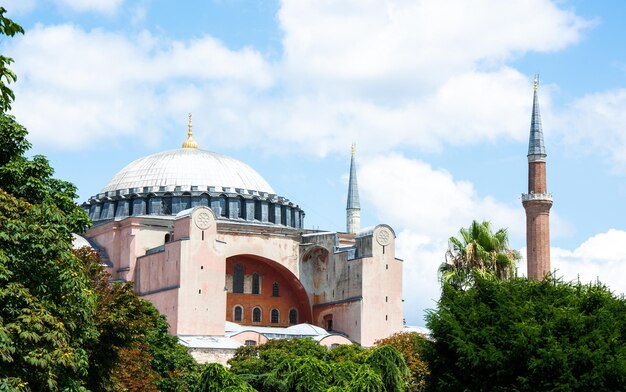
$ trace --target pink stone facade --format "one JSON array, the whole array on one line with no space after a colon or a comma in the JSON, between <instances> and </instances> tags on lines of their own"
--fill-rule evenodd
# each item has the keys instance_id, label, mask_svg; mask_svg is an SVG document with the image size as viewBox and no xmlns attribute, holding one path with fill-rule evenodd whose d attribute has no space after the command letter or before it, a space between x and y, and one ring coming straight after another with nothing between
<instances>
[{"instance_id":1,"label":"pink stone facade","mask_svg":"<svg viewBox=\"0 0 626 392\"><path fill-rule=\"evenodd\" d=\"M395 234L389 226L379 225L370 231L353 234L325 233L295 228L219 220L209 207L197 207L173 216L133 216L107 222L90 229L86 235L104 251L113 265L110 269L113 280L133 281L139 295L151 301L168 320L171 334L194 336L224 336L226 321L246 325L286 327L292 324L288 316L292 309L297 310L297 323L307 322L343 335L350 340L369 347L377 340L403 330L402 286L402 261L395 258ZM235 292L234 264L243 265L243 292ZM262 320L254 323L251 312L256 306L262 309ZM234 306L243 307L242 320L235 320ZM258 276L259 292L253 292L253 273ZM277 323L273 321L270 314L275 308L281 313ZM278 296L272 293L274 282L280 286ZM337 336L337 342L329 340L329 346L342 340Z\"/></svg>"}]
</instances>

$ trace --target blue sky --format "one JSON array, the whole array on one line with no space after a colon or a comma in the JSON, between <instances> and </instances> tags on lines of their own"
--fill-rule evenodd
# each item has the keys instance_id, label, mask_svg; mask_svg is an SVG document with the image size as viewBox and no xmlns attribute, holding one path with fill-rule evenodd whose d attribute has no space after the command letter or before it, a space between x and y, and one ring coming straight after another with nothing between
<instances>
[{"instance_id":1,"label":"blue sky","mask_svg":"<svg viewBox=\"0 0 626 392\"><path fill-rule=\"evenodd\" d=\"M48 156L60 177L78 184L81 201L98 193L107 181L130 161L155 152L178 147L185 137L187 112L194 114L194 135L202 148L230 155L251 165L280 193L300 205L306 212L305 226L344 231L350 144L356 141L363 227L388 222L397 233L397 257L404 259L405 317L410 324L423 325L424 309L432 308L439 294L435 268L443 261L448 237L475 219L488 219L497 227L508 227L513 247L525 251L525 218L519 197L526 189L526 161L533 74L540 73L540 103L548 155L548 188L555 200L551 215L552 265L565 279L602 280L618 293L626 293L626 250L626 110L626 48L621 41L626 35L626 3L543 0L511 2L493 1L251 1L5 0L8 15L26 27L25 36L0 42L3 52L13 56L18 77L14 114L29 130L34 152Z\"/></svg>"}]
</instances>

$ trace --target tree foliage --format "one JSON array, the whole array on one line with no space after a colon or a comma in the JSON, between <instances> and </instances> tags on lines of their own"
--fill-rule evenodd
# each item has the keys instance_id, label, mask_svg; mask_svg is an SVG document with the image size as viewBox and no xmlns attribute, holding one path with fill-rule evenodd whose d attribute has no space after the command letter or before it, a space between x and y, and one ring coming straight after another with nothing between
<instances>
[{"instance_id":1,"label":"tree foliage","mask_svg":"<svg viewBox=\"0 0 626 392\"><path fill-rule=\"evenodd\" d=\"M302 392L357 391L405 391L409 375L409 371L401 354L392 346L382 346L372 350L364 349L357 345L341 345L328 350L312 339L278 339L259 346L246 346L238 349L234 357L229 362L232 372L258 390L265 392L288 392L293 391Z\"/></svg>"},{"instance_id":2,"label":"tree foliage","mask_svg":"<svg viewBox=\"0 0 626 392\"><path fill-rule=\"evenodd\" d=\"M401 353L406 363L411 375L408 387L408 391L421 391L425 390L426 384L426 379L429 374L428 362L426 362L425 353L431 343L425 336L416 332L400 332L375 342L376 346L387 345L393 347Z\"/></svg>"},{"instance_id":3,"label":"tree foliage","mask_svg":"<svg viewBox=\"0 0 626 392\"><path fill-rule=\"evenodd\" d=\"M431 368L430 391L457 391L461 390L484 391L612 391L623 390L626 383L626 300L615 296L602 284L565 283L554 278L538 281L517 278L503 282L493 278L476 276L476 285L464 292L448 284L444 285L438 309L428 314L427 320L434 342L427 354Z\"/></svg>"},{"instance_id":4,"label":"tree foliage","mask_svg":"<svg viewBox=\"0 0 626 392\"><path fill-rule=\"evenodd\" d=\"M72 250L72 232L80 233L90 224L89 217L74 203L76 188L71 183L54 178L54 171L45 157L38 155L30 158L25 155L30 148L26 129L7 113L15 96L8 85L16 80L16 75L8 68L13 60L0 55L0 188L0 390L38 391L55 390L79 391L89 389L94 391L129 390L143 391L156 390L164 391L185 390L185 385L195 385L195 363L183 347L177 344L176 339L167 335L167 323L151 304L138 298L130 284L109 285L109 277L102 269L96 255L86 252L74 254ZM4 16L6 10L0 6L0 33L10 37L23 32L21 27Z\"/></svg>"},{"instance_id":5,"label":"tree foliage","mask_svg":"<svg viewBox=\"0 0 626 392\"><path fill-rule=\"evenodd\" d=\"M500 229L493 234L489 221L484 221L480 223L474 220L468 228L460 228L459 237L450 237L445 263L441 265L439 269L441 281L460 289L466 289L472 286L476 276L492 275L502 280L510 279L516 275L516 265L521 257L518 252L509 247L506 229Z\"/></svg>"},{"instance_id":6,"label":"tree foliage","mask_svg":"<svg viewBox=\"0 0 626 392\"><path fill-rule=\"evenodd\" d=\"M196 388L195 387L194 392L223 392L227 391L236 392L251 392L255 390L242 380L230 372L223 366L220 364L214 363L210 363L205 365Z\"/></svg>"},{"instance_id":7,"label":"tree foliage","mask_svg":"<svg viewBox=\"0 0 626 392\"><path fill-rule=\"evenodd\" d=\"M110 275L102 268L99 255L90 249L82 248L74 252L83 263L83 268L87 271L96 293L97 303L95 322L100 337L88 347L90 362L88 384L89 389L93 391L115 391L119 390L136 391L184 391L189 386L195 386L199 368L184 346L178 344L178 339L167 333L168 325L165 319L150 302L140 299L134 291L131 283L110 283Z\"/></svg>"}]
</instances>

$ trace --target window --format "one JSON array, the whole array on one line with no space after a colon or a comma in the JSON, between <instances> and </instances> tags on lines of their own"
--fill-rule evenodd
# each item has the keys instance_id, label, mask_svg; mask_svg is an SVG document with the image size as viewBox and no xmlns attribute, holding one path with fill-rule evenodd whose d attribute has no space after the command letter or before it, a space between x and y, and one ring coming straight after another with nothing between
<instances>
[{"instance_id":1,"label":"window","mask_svg":"<svg viewBox=\"0 0 626 392\"><path fill-rule=\"evenodd\" d=\"M276 309L272 309L271 312L271 323L275 324L279 323L279 311Z\"/></svg>"},{"instance_id":2,"label":"window","mask_svg":"<svg viewBox=\"0 0 626 392\"><path fill-rule=\"evenodd\" d=\"M186 192L185 194L184 192L181 198L181 208L180 206L181 211L184 210L191 208L191 194Z\"/></svg>"},{"instance_id":3,"label":"window","mask_svg":"<svg viewBox=\"0 0 626 392\"><path fill-rule=\"evenodd\" d=\"M259 200L255 200L254 207L254 215L256 220L261 221L262 219L262 212L261 201Z\"/></svg>"},{"instance_id":4,"label":"window","mask_svg":"<svg viewBox=\"0 0 626 392\"><path fill-rule=\"evenodd\" d=\"M234 266L233 283L233 293L243 293L244 291L244 269L242 265L240 264L235 264Z\"/></svg>"},{"instance_id":5,"label":"window","mask_svg":"<svg viewBox=\"0 0 626 392\"><path fill-rule=\"evenodd\" d=\"M257 342L253 340L245 340L245 345L248 346L256 346L257 344Z\"/></svg>"},{"instance_id":6,"label":"window","mask_svg":"<svg viewBox=\"0 0 626 392\"><path fill-rule=\"evenodd\" d=\"M240 306L235 306L234 311L234 321L241 322L243 319L243 308Z\"/></svg>"},{"instance_id":7,"label":"window","mask_svg":"<svg viewBox=\"0 0 626 392\"><path fill-rule=\"evenodd\" d=\"M259 274L255 272L252 276L252 294L259 294L260 292L260 287Z\"/></svg>"},{"instance_id":8,"label":"window","mask_svg":"<svg viewBox=\"0 0 626 392\"><path fill-rule=\"evenodd\" d=\"M255 322L257 323L261 322L261 309L258 307L257 307L253 309L253 322Z\"/></svg>"},{"instance_id":9,"label":"window","mask_svg":"<svg viewBox=\"0 0 626 392\"><path fill-rule=\"evenodd\" d=\"M289 324L294 325L298 323L298 314L296 309L291 309L289 312Z\"/></svg>"},{"instance_id":10,"label":"window","mask_svg":"<svg viewBox=\"0 0 626 392\"><path fill-rule=\"evenodd\" d=\"M161 210L163 215L171 215L172 213L172 195L170 194L165 194L162 199L161 204L162 202L162 210Z\"/></svg>"},{"instance_id":11,"label":"window","mask_svg":"<svg viewBox=\"0 0 626 392\"><path fill-rule=\"evenodd\" d=\"M272 223L276 223L276 219L275 221L276 214L275 210L276 206L272 203L270 203L268 207L269 212L268 221Z\"/></svg>"},{"instance_id":12,"label":"window","mask_svg":"<svg viewBox=\"0 0 626 392\"><path fill-rule=\"evenodd\" d=\"M241 197L239 197L238 200L239 209L238 212L238 217L244 219L248 218L247 217L246 208L246 204L245 200Z\"/></svg>"},{"instance_id":13,"label":"window","mask_svg":"<svg viewBox=\"0 0 626 392\"><path fill-rule=\"evenodd\" d=\"M278 297L279 295L279 284L276 282L274 282L272 286L272 296L274 297Z\"/></svg>"},{"instance_id":14,"label":"window","mask_svg":"<svg viewBox=\"0 0 626 392\"><path fill-rule=\"evenodd\" d=\"M223 217L227 217L228 216L227 205L228 205L227 200L225 196L221 195L218 199L218 205L220 210L219 215Z\"/></svg>"}]
</instances>

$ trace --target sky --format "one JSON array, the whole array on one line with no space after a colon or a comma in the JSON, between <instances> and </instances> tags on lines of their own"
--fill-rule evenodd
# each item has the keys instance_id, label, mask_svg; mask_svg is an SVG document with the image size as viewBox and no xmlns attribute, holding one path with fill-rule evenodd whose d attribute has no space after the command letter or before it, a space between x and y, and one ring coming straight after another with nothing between
<instances>
[{"instance_id":1,"label":"sky","mask_svg":"<svg viewBox=\"0 0 626 392\"><path fill-rule=\"evenodd\" d=\"M563 280L602 281L618 294L626 293L626 86L626 2L452 0L430 1L387 0L209 1L122 0L4 0L7 15L25 27L26 35L0 40L0 51L14 58L17 76L13 114L29 131L33 154L47 155L58 177L77 184L81 202L98 193L113 175L136 158L179 147L186 135L187 113L193 113L194 135L201 148L232 156L252 166L281 194L306 211L305 227L345 232L345 210L351 144L355 142L363 228L386 222L397 234L396 256L403 260L405 322L424 327L425 310L435 308L440 292L436 269L445 259L448 238L475 220L489 220L494 228L507 228L512 246L525 254L525 216L519 195L527 190L527 154L534 75L539 74L539 100L547 152L548 190L555 198L550 217L552 267ZM526 267L522 261L518 272L524 276Z\"/></svg>"}]
</instances>

